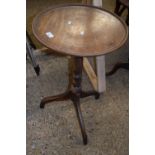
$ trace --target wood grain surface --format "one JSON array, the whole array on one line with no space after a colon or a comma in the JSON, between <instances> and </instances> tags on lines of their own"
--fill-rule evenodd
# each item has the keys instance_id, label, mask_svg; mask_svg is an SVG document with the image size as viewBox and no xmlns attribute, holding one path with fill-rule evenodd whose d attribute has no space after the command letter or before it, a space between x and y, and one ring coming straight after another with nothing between
<instances>
[{"instance_id":1,"label":"wood grain surface","mask_svg":"<svg viewBox=\"0 0 155 155\"><path fill-rule=\"evenodd\" d=\"M36 37L41 43L49 48L62 53L71 55L80 56L91 56L102 55L110 52L122 46L126 40L128 31L126 25L120 18L113 14L103 9L91 6L77 5L57 6L59 7L50 8L42 12L34 19L32 28L33 32Z\"/></svg>"}]
</instances>

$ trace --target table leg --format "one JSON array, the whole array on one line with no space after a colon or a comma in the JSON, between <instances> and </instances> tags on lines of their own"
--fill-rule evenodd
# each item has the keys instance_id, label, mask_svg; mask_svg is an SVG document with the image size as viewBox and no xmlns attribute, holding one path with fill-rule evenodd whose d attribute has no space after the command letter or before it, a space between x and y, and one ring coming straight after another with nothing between
<instances>
[{"instance_id":1,"label":"table leg","mask_svg":"<svg viewBox=\"0 0 155 155\"><path fill-rule=\"evenodd\" d=\"M40 107L40 108L44 108L46 103L47 105L49 102L58 101L63 101L69 99L69 96L70 92L68 91L66 92L65 93L54 96L51 96L45 97L41 100Z\"/></svg>"},{"instance_id":2,"label":"table leg","mask_svg":"<svg viewBox=\"0 0 155 155\"><path fill-rule=\"evenodd\" d=\"M83 118L80 106L80 98L78 97L74 100L73 101L76 112L78 120L82 135L83 139L83 144L86 145L88 140L87 141L87 136L86 132Z\"/></svg>"},{"instance_id":3,"label":"table leg","mask_svg":"<svg viewBox=\"0 0 155 155\"><path fill-rule=\"evenodd\" d=\"M83 62L83 58L81 57L73 57L74 67L74 71L72 75L71 85L70 83L69 86L69 90L62 94L54 96L49 96L42 99L40 104L40 108L44 108L45 105L50 102L57 101L61 101L69 99L72 100L72 101L74 105L78 120L81 131L82 136L83 140L83 144L86 145L87 143L87 136L86 132L83 118L80 106L80 98L82 98L93 95L94 95L96 100L97 99L99 98L99 93L95 91L90 91L86 92L82 91L81 85L82 77Z\"/></svg>"},{"instance_id":4,"label":"table leg","mask_svg":"<svg viewBox=\"0 0 155 155\"><path fill-rule=\"evenodd\" d=\"M84 122L83 117L81 111L80 105L81 89L82 74L83 62L83 58L81 57L75 57L73 58L74 60L74 69L73 80L72 91L71 89L72 93L71 100L72 100L75 108L78 120L82 135L83 139L83 144L86 145L87 143L87 134L86 134Z\"/></svg>"}]
</instances>

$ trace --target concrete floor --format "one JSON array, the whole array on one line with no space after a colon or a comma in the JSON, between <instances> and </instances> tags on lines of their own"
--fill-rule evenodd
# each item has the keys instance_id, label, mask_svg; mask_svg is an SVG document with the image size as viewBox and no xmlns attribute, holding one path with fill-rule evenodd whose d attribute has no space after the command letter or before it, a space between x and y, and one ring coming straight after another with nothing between
<instances>
[{"instance_id":1,"label":"concrete floor","mask_svg":"<svg viewBox=\"0 0 155 155\"><path fill-rule=\"evenodd\" d=\"M39 77L37 77L29 60L27 60L27 75L26 79L27 81L26 87L27 85L27 155L100 155L128 155L128 85L128 80L129 72L125 70L120 70L112 76L107 78L107 91L101 95L100 99L96 100L92 97L85 98L81 100L81 106L88 136L88 145L84 146L82 144L82 139L75 112L73 105L71 101L55 102L46 106L44 110L40 110L39 105L41 96L54 95L65 91L68 83L68 58L64 56L59 56L55 54L35 53L36 57L41 69L41 73ZM53 0L32 0L27 0L27 29L37 47L42 47L32 35L31 26L33 17L39 12L50 5L75 2L81 2L78 0L61 0L57 1ZM108 71L116 62L121 61L125 62L128 61L128 41L122 48L106 56L106 70ZM92 89L92 87L85 73L84 72L82 87L86 90ZM102 0L106 9L113 10L115 4L113 0Z\"/></svg>"}]
</instances>

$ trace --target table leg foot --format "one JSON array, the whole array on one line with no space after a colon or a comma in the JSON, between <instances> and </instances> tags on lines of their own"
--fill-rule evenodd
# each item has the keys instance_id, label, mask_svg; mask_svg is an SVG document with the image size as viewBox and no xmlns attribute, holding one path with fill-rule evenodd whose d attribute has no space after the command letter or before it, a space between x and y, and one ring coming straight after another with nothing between
<instances>
[{"instance_id":1,"label":"table leg foot","mask_svg":"<svg viewBox=\"0 0 155 155\"><path fill-rule=\"evenodd\" d=\"M40 104L40 108L43 109L47 103L48 105L49 102L58 101L63 101L69 99L69 96L70 92L67 92L62 94L54 96L49 96L42 99Z\"/></svg>"},{"instance_id":2,"label":"table leg foot","mask_svg":"<svg viewBox=\"0 0 155 155\"><path fill-rule=\"evenodd\" d=\"M84 121L82 115L81 108L80 107L80 103L79 99L75 99L77 100L73 100L74 105L76 112L78 120L82 135L83 140L83 144L86 145L88 141L87 136L85 129Z\"/></svg>"},{"instance_id":3,"label":"table leg foot","mask_svg":"<svg viewBox=\"0 0 155 155\"><path fill-rule=\"evenodd\" d=\"M40 68L38 64L35 68L34 66L35 73L36 71L37 76L39 76L40 72Z\"/></svg>"}]
</instances>

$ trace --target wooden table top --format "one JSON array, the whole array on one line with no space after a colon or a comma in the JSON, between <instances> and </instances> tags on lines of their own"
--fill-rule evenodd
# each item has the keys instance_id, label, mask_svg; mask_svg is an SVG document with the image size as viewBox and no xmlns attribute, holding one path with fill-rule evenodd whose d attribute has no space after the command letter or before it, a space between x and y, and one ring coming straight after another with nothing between
<instances>
[{"instance_id":1,"label":"wooden table top","mask_svg":"<svg viewBox=\"0 0 155 155\"><path fill-rule=\"evenodd\" d=\"M126 40L128 36L128 29L124 21L122 20L116 15L105 10L95 7L91 6L77 5L63 5L61 6L53 7L46 10L37 15L34 20L32 26L33 32L36 38L45 46L58 52L70 55L79 56L93 56L102 55L113 51L117 49L123 45Z\"/></svg>"}]
</instances>

